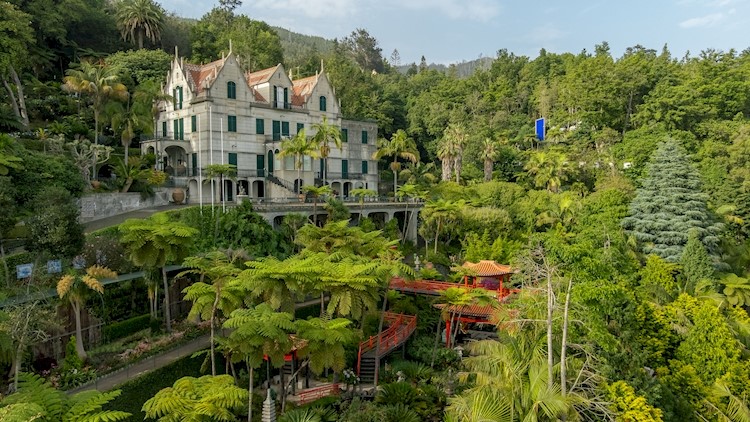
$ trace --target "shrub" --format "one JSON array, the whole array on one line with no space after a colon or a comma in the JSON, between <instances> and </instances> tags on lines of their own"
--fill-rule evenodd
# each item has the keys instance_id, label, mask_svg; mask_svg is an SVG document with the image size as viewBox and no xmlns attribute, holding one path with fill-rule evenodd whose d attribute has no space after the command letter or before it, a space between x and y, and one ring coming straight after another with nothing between
<instances>
[{"instance_id":1,"label":"shrub","mask_svg":"<svg viewBox=\"0 0 750 422\"><path fill-rule=\"evenodd\" d=\"M146 314L135 317L119 322L111 324L103 329L103 336L107 341L111 341L126 337L142 330L149 328L151 319L150 315Z\"/></svg>"}]
</instances>

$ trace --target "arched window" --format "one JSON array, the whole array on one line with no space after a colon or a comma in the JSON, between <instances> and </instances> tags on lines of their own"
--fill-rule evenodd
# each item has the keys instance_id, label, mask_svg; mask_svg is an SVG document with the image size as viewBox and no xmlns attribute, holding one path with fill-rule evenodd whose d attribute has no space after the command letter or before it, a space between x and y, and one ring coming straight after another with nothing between
<instances>
[{"instance_id":1,"label":"arched window","mask_svg":"<svg viewBox=\"0 0 750 422\"><path fill-rule=\"evenodd\" d=\"M319 101L319 105L320 111L326 111L326 97L324 96L320 96Z\"/></svg>"},{"instance_id":2,"label":"arched window","mask_svg":"<svg viewBox=\"0 0 750 422\"><path fill-rule=\"evenodd\" d=\"M227 83L227 97L230 99L236 99L236 86L235 82L231 81Z\"/></svg>"}]
</instances>

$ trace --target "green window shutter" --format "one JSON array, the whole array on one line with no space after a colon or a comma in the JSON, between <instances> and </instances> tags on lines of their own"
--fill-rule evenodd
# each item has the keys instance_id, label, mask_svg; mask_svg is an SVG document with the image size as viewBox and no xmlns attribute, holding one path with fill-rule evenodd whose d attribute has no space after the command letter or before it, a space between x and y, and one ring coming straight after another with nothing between
<instances>
[{"instance_id":1,"label":"green window shutter","mask_svg":"<svg viewBox=\"0 0 750 422\"><path fill-rule=\"evenodd\" d=\"M362 144L367 144L368 142L368 132L364 130L361 132Z\"/></svg>"},{"instance_id":2,"label":"green window shutter","mask_svg":"<svg viewBox=\"0 0 750 422\"><path fill-rule=\"evenodd\" d=\"M237 165L237 153L228 153L228 164L233 165L236 167Z\"/></svg>"},{"instance_id":3,"label":"green window shutter","mask_svg":"<svg viewBox=\"0 0 750 422\"><path fill-rule=\"evenodd\" d=\"M227 98L232 99L236 99L236 86L235 82L231 81L227 82Z\"/></svg>"},{"instance_id":4,"label":"green window shutter","mask_svg":"<svg viewBox=\"0 0 750 422\"><path fill-rule=\"evenodd\" d=\"M291 108L288 100L288 88L284 88L283 92L284 100L284 107L285 109L289 109Z\"/></svg>"},{"instance_id":5,"label":"green window shutter","mask_svg":"<svg viewBox=\"0 0 750 422\"><path fill-rule=\"evenodd\" d=\"M261 154L257 154L259 155L256 155L256 176L259 177L264 177L265 175L265 155Z\"/></svg>"},{"instance_id":6,"label":"green window shutter","mask_svg":"<svg viewBox=\"0 0 750 422\"><path fill-rule=\"evenodd\" d=\"M362 170L362 174L368 174L368 161L363 160L362 163L362 167L361 165Z\"/></svg>"},{"instance_id":7,"label":"green window shutter","mask_svg":"<svg viewBox=\"0 0 750 422\"><path fill-rule=\"evenodd\" d=\"M304 130L304 123L297 123L296 125L297 133L302 132L300 131Z\"/></svg>"},{"instance_id":8,"label":"green window shutter","mask_svg":"<svg viewBox=\"0 0 750 422\"><path fill-rule=\"evenodd\" d=\"M277 107L278 99L278 95L277 88L275 85L271 88L273 88L273 106L274 108Z\"/></svg>"},{"instance_id":9,"label":"green window shutter","mask_svg":"<svg viewBox=\"0 0 750 422\"><path fill-rule=\"evenodd\" d=\"M184 140L184 119L182 118L180 118L178 128L179 126L179 140Z\"/></svg>"},{"instance_id":10,"label":"green window shutter","mask_svg":"<svg viewBox=\"0 0 750 422\"><path fill-rule=\"evenodd\" d=\"M191 132L197 132L197 116L193 115L192 117L191 115Z\"/></svg>"},{"instance_id":11,"label":"green window shutter","mask_svg":"<svg viewBox=\"0 0 750 422\"><path fill-rule=\"evenodd\" d=\"M348 142L348 129L344 128L342 128L341 131L341 138L342 142Z\"/></svg>"},{"instance_id":12,"label":"green window shutter","mask_svg":"<svg viewBox=\"0 0 750 422\"><path fill-rule=\"evenodd\" d=\"M319 107L320 111L326 111L327 107L327 101L325 96L320 96L319 101Z\"/></svg>"},{"instance_id":13,"label":"green window shutter","mask_svg":"<svg viewBox=\"0 0 750 422\"><path fill-rule=\"evenodd\" d=\"M162 124L162 137L167 137L167 121L163 121Z\"/></svg>"},{"instance_id":14,"label":"green window shutter","mask_svg":"<svg viewBox=\"0 0 750 422\"><path fill-rule=\"evenodd\" d=\"M198 165L197 164L197 160L198 156L197 153L192 153L194 154L191 154L192 167L193 169L197 169ZM194 173L194 175L197 175L197 173Z\"/></svg>"},{"instance_id":15,"label":"green window shutter","mask_svg":"<svg viewBox=\"0 0 750 422\"><path fill-rule=\"evenodd\" d=\"M342 159L342 177L343 179L347 179L348 177L348 160L344 159L343 161Z\"/></svg>"},{"instance_id":16,"label":"green window shutter","mask_svg":"<svg viewBox=\"0 0 750 422\"><path fill-rule=\"evenodd\" d=\"M288 137L290 136L289 123L290 122L281 122L281 133L283 137Z\"/></svg>"},{"instance_id":17,"label":"green window shutter","mask_svg":"<svg viewBox=\"0 0 750 422\"><path fill-rule=\"evenodd\" d=\"M236 116L228 116L228 131L231 132L236 132L237 130L237 120Z\"/></svg>"},{"instance_id":18,"label":"green window shutter","mask_svg":"<svg viewBox=\"0 0 750 422\"><path fill-rule=\"evenodd\" d=\"M183 89L181 86L177 88L178 96L178 101L179 109L182 109L183 107Z\"/></svg>"},{"instance_id":19,"label":"green window shutter","mask_svg":"<svg viewBox=\"0 0 750 422\"><path fill-rule=\"evenodd\" d=\"M280 140L281 136L281 122L279 121L274 120L273 122L272 120L272 130L273 140L276 141Z\"/></svg>"},{"instance_id":20,"label":"green window shutter","mask_svg":"<svg viewBox=\"0 0 750 422\"><path fill-rule=\"evenodd\" d=\"M173 122L173 138L174 140L178 140L179 138L179 122L176 118Z\"/></svg>"},{"instance_id":21,"label":"green window shutter","mask_svg":"<svg viewBox=\"0 0 750 422\"><path fill-rule=\"evenodd\" d=\"M263 134L265 133L264 126L264 119L256 118L256 134Z\"/></svg>"}]
</instances>

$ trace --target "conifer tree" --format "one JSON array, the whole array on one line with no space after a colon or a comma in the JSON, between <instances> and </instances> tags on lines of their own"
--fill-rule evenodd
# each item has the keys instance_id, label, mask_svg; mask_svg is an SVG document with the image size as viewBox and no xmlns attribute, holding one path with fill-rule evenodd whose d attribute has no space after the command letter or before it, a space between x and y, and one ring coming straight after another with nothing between
<instances>
[{"instance_id":1,"label":"conifer tree","mask_svg":"<svg viewBox=\"0 0 750 422\"><path fill-rule=\"evenodd\" d=\"M705 248L698 237L697 231L694 230L689 233L687 243L683 251L680 262L682 266L682 273L686 282L686 286L694 287L701 279L709 279L713 276L714 272L712 261Z\"/></svg>"},{"instance_id":2,"label":"conifer tree","mask_svg":"<svg viewBox=\"0 0 750 422\"><path fill-rule=\"evenodd\" d=\"M688 235L693 229L710 254L715 250L718 242L717 234L719 227L712 219L707 207L707 195L701 192L701 182L698 174L689 161L687 153L675 139L667 139L659 146L647 168L647 174L644 178L635 198L630 206L629 216L623 220L623 227L637 239L644 254L654 254L670 262L679 262L684 248L688 241Z\"/></svg>"}]
</instances>

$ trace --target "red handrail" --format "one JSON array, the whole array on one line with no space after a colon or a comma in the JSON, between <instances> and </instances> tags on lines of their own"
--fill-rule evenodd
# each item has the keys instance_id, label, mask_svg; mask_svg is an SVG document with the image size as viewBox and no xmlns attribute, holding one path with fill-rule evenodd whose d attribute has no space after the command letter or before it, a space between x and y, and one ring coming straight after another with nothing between
<instances>
[{"instance_id":1,"label":"red handrail","mask_svg":"<svg viewBox=\"0 0 750 422\"><path fill-rule=\"evenodd\" d=\"M340 394L340 387L339 383L330 384L321 386L299 391L297 394L298 399L297 404L302 405L313 401L323 397L326 397L332 394Z\"/></svg>"},{"instance_id":2,"label":"red handrail","mask_svg":"<svg viewBox=\"0 0 750 422\"><path fill-rule=\"evenodd\" d=\"M380 339L380 349L378 358L386 354L395 347L399 345L415 331L416 327L416 317L411 315L398 314L387 312L384 315L384 321L389 322L389 327L377 336L372 336L360 343L357 365L357 373L359 374L361 366L361 360L362 354L374 349L377 347L378 339Z\"/></svg>"}]
</instances>

